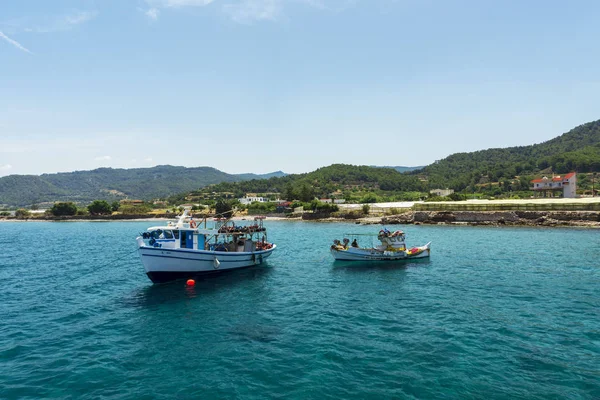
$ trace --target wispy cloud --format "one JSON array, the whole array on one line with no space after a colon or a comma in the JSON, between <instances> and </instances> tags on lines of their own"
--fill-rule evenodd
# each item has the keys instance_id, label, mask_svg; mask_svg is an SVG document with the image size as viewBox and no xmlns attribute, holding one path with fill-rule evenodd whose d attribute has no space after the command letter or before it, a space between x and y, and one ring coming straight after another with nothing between
<instances>
[{"instance_id":1,"label":"wispy cloud","mask_svg":"<svg viewBox=\"0 0 600 400\"><path fill-rule=\"evenodd\" d=\"M360 0L145 0L146 4L150 7L145 13L151 20L158 20L160 9L171 8L198 7L203 7L213 3L215 4L219 3L223 12L236 22L246 24L255 21L276 21L285 17L284 10L287 6L300 4L309 7L324 10L336 12L342 11L357 4Z\"/></svg>"},{"instance_id":2,"label":"wispy cloud","mask_svg":"<svg viewBox=\"0 0 600 400\"><path fill-rule=\"evenodd\" d=\"M1 22L0 25L4 32L13 33L23 32L36 33L50 33L70 30L77 26L81 25L97 17L98 12L94 10L83 11L77 10L66 14L54 15L29 16Z\"/></svg>"},{"instance_id":3,"label":"wispy cloud","mask_svg":"<svg viewBox=\"0 0 600 400\"><path fill-rule=\"evenodd\" d=\"M71 15L66 15L64 18L64 22L68 25L78 25L86 22L94 18L98 15L98 11L81 11Z\"/></svg>"},{"instance_id":4,"label":"wispy cloud","mask_svg":"<svg viewBox=\"0 0 600 400\"><path fill-rule=\"evenodd\" d=\"M145 0L151 7L174 7L195 6L204 6L210 4L215 0Z\"/></svg>"},{"instance_id":5,"label":"wispy cloud","mask_svg":"<svg viewBox=\"0 0 600 400\"><path fill-rule=\"evenodd\" d=\"M100 156L95 158L96 161L109 161L111 160L111 156L107 155L103 156Z\"/></svg>"},{"instance_id":6,"label":"wispy cloud","mask_svg":"<svg viewBox=\"0 0 600 400\"><path fill-rule=\"evenodd\" d=\"M150 8L146 11L144 13L147 17L154 21L158 20L160 13L160 8L171 8L194 7L200 7L205 6L211 3L216 0L146 0L146 3Z\"/></svg>"},{"instance_id":7,"label":"wispy cloud","mask_svg":"<svg viewBox=\"0 0 600 400\"><path fill-rule=\"evenodd\" d=\"M5 165L0 165L0 172L4 172L8 171L12 169L12 165L8 164L3 164Z\"/></svg>"},{"instance_id":8,"label":"wispy cloud","mask_svg":"<svg viewBox=\"0 0 600 400\"><path fill-rule=\"evenodd\" d=\"M0 32L0 38L4 39L6 41L19 49L27 53L32 54L33 54L31 51L26 48L16 41L12 39L6 35L1 31Z\"/></svg>"},{"instance_id":9,"label":"wispy cloud","mask_svg":"<svg viewBox=\"0 0 600 400\"><path fill-rule=\"evenodd\" d=\"M158 18L160 12L159 11L157 8L151 8L145 12L145 15L152 20L156 21Z\"/></svg>"},{"instance_id":10,"label":"wispy cloud","mask_svg":"<svg viewBox=\"0 0 600 400\"><path fill-rule=\"evenodd\" d=\"M276 20L281 14L283 5L281 0L245 0L235 3L225 4L223 7L224 11L235 21L239 23L246 23L257 20Z\"/></svg>"}]
</instances>

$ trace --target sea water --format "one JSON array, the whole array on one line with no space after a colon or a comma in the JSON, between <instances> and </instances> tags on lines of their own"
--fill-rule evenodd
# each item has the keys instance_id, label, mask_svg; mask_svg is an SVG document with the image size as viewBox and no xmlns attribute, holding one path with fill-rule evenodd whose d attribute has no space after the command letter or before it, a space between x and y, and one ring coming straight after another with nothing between
<instances>
[{"instance_id":1,"label":"sea water","mask_svg":"<svg viewBox=\"0 0 600 400\"><path fill-rule=\"evenodd\" d=\"M333 261L328 251L333 239L342 239L352 233L375 233L382 227L335 223L267 222L270 237L279 246L267 264L199 280L191 289L183 281L154 286L145 275L135 248L135 237L152 222L0 223L0 398L120 399L223 398L347 399L420 398L600 399L600 234L597 230L434 226L387 226L405 230L409 247L432 241L431 259L422 261L366 264ZM368 237L359 237L359 245L370 245Z\"/></svg>"}]
</instances>

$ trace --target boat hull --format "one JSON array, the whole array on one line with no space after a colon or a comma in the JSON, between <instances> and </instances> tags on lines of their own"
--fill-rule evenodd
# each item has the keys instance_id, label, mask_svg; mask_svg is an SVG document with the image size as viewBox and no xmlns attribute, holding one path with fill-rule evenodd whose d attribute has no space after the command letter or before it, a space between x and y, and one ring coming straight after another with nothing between
<instances>
[{"instance_id":1,"label":"boat hull","mask_svg":"<svg viewBox=\"0 0 600 400\"><path fill-rule=\"evenodd\" d=\"M211 274L259 265L263 263L272 253L276 249L276 244L271 249L252 252L225 252L179 249L170 249L141 246L138 249L145 272L153 283L162 283L174 280L187 278L200 275Z\"/></svg>"},{"instance_id":2,"label":"boat hull","mask_svg":"<svg viewBox=\"0 0 600 400\"><path fill-rule=\"evenodd\" d=\"M425 258L430 256L430 243L412 249L418 249L414 253L409 250L403 251L379 251L375 249L367 249L350 247L347 249L341 249L331 248L331 253L336 260L345 261L399 261Z\"/></svg>"}]
</instances>

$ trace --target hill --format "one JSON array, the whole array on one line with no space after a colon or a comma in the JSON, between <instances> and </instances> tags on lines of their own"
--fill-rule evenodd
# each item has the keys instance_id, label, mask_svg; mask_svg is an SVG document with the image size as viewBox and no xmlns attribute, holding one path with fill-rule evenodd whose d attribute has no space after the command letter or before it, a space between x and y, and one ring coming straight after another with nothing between
<instances>
[{"instance_id":1,"label":"hill","mask_svg":"<svg viewBox=\"0 0 600 400\"><path fill-rule=\"evenodd\" d=\"M324 198L334 197L341 198L349 198L350 196L363 197L366 193L383 191L398 194L402 192L420 192L426 189L418 177L400 173L392 168L388 168L339 164L334 164L309 173L295 174L267 179L238 182L223 182L192 193L184 193L170 199L175 202L189 197L190 195L199 199L208 197L215 193L233 193L235 197L240 197L247 193L280 193L282 198L309 201L315 197Z\"/></svg>"},{"instance_id":2,"label":"hill","mask_svg":"<svg viewBox=\"0 0 600 400\"><path fill-rule=\"evenodd\" d=\"M422 169L425 167L423 166L410 167L402 166L374 166L372 167L386 168L390 168L395 170L401 173L413 171Z\"/></svg>"},{"instance_id":3,"label":"hill","mask_svg":"<svg viewBox=\"0 0 600 400\"><path fill-rule=\"evenodd\" d=\"M542 143L526 146L490 149L467 153L457 153L434 163L420 170L411 172L428 181L431 188L440 187L447 187L459 191L465 190L472 191L475 186L482 183L514 180L518 176L528 176L543 173L555 173L562 174L573 171L580 172L591 172L600 170L600 120L581 125L562 135Z\"/></svg>"},{"instance_id":4,"label":"hill","mask_svg":"<svg viewBox=\"0 0 600 400\"><path fill-rule=\"evenodd\" d=\"M400 166L391 166L387 168L392 168L399 172L403 173L404 172L408 172L421 169L425 167L423 166L412 167Z\"/></svg>"},{"instance_id":5,"label":"hill","mask_svg":"<svg viewBox=\"0 0 600 400\"><path fill-rule=\"evenodd\" d=\"M95 199L102 199L113 200L126 198L143 199L163 198L173 194L196 189L211 184L222 182L232 182L253 179L260 179L274 175L278 176L285 173L280 171L265 175L247 174L228 174L213 168L207 167L188 168L177 166L163 165L150 168L124 169L101 168L89 171L35 175L12 175L0 178L0 203L12 206L25 206L38 203L59 201L89 202Z\"/></svg>"},{"instance_id":6,"label":"hill","mask_svg":"<svg viewBox=\"0 0 600 400\"><path fill-rule=\"evenodd\" d=\"M237 176L241 178L243 179L241 180L263 179L268 179L274 177L281 177L289 175L282 171L275 171L275 172L263 174L258 175L249 173L250 174L238 174Z\"/></svg>"},{"instance_id":7,"label":"hill","mask_svg":"<svg viewBox=\"0 0 600 400\"><path fill-rule=\"evenodd\" d=\"M600 120L579 126L560 136L543 143L526 146L484 150L468 153L457 153L426 167L402 173L398 172L399 167L379 167L346 165L340 164L328 166L306 174L295 174L284 177L214 185L205 190L216 192L232 192L241 197L246 192L268 193L277 191L286 199L309 199L313 196L322 197L341 197L352 200L378 199L391 201L417 199L426 196L430 189L441 188L450 188L458 192L469 193L478 192L492 196L519 192L524 196L531 196L529 180L537 174L566 173L571 171L588 172L600 170ZM202 197L202 193L198 191L197 196ZM585 177L582 173L582 184Z\"/></svg>"}]
</instances>

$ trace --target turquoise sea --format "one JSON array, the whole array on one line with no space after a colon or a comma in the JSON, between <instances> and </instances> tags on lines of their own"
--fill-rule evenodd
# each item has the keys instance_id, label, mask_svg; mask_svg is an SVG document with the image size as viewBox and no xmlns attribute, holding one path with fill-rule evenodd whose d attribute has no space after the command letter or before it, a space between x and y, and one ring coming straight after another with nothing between
<instances>
[{"instance_id":1,"label":"turquoise sea","mask_svg":"<svg viewBox=\"0 0 600 400\"><path fill-rule=\"evenodd\" d=\"M334 263L328 252L331 242L349 232L374 233L381 227L348 224L267 221L270 237L279 247L266 265L207 278L188 289L183 282L153 286L145 275L135 248L135 237L152 222L0 223L0 399L170 399L174 398L233 399L600 399L600 232L595 230L429 226L388 226L389 230L404 229L409 246L432 242L431 260L394 264Z\"/></svg>"}]
</instances>

